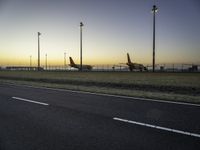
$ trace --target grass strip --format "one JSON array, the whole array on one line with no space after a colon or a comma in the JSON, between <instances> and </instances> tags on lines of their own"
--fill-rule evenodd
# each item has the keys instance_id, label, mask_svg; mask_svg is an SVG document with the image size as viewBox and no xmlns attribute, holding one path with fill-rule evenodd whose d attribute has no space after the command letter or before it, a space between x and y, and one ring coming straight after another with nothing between
<instances>
[{"instance_id":1,"label":"grass strip","mask_svg":"<svg viewBox=\"0 0 200 150\"><path fill-rule=\"evenodd\" d=\"M89 87L90 86L103 87L121 89L138 90L154 92L158 92L173 93L188 95L200 95L200 88L194 87L186 87L176 86L164 85L166 86L160 85L137 84L119 83L106 82L90 81L71 80L67 79L57 79L39 78L30 78L12 77L1 77L1 79L11 80L22 81L28 81L45 83L64 84L74 85L81 86L85 86Z\"/></svg>"},{"instance_id":2,"label":"grass strip","mask_svg":"<svg viewBox=\"0 0 200 150\"><path fill-rule=\"evenodd\" d=\"M177 101L191 102L195 103L199 103L200 99L200 73L150 73L128 72L69 72L43 71L39 72L35 71L0 71L0 81L5 82L23 84L40 86L58 88L77 90L93 92L110 94L130 96L159 99Z\"/></svg>"},{"instance_id":3,"label":"grass strip","mask_svg":"<svg viewBox=\"0 0 200 150\"><path fill-rule=\"evenodd\" d=\"M90 86L91 87L80 85L61 84L49 83L36 82L26 81L8 80L0 80L0 83L9 83L13 84L26 85L40 87L54 88L71 90L80 91L92 92L96 93L111 94L123 96L137 97L142 98L146 98L163 100L180 102L184 102L191 103L200 104L200 96L196 96L179 94L173 93L155 92L146 91L138 90L120 89L104 87Z\"/></svg>"}]
</instances>

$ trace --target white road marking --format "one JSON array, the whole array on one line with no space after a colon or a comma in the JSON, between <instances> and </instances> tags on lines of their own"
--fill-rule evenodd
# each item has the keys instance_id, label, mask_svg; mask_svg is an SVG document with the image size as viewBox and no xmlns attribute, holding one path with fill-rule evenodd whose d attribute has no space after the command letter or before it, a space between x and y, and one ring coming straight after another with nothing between
<instances>
[{"instance_id":1,"label":"white road marking","mask_svg":"<svg viewBox=\"0 0 200 150\"><path fill-rule=\"evenodd\" d=\"M48 106L49 104L41 102L31 100L17 97L11 97L14 99L28 102L42 105Z\"/></svg>"},{"instance_id":2,"label":"white road marking","mask_svg":"<svg viewBox=\"0 0 200 150\"><path fill-rule=\"evenodd\" d=\"M157 130L162 130L170 132L172 132L185 135L196 137L200 138L200 134L193 133L179 130L174 129L170 128L163 127L155 125L153 125L145 123L138 122L125 119L121 119L121 118L114 117L113 120L115 120L128 123L134 124L147 127L152 128L159 129Z\"/></svg>"}]
</instances>

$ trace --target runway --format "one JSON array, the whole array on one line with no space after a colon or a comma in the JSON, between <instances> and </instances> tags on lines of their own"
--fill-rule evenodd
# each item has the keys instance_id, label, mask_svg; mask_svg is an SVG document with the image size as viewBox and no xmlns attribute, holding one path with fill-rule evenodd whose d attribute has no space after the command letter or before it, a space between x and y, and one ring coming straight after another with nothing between
<instances>
[{"instance_id":1,"label":"runway","mask_svg":"<svg viewBox=\"0 0 200 150\"><path fill-rule=\"evenodd\" d=\"M156 100L147 100L137 99L107 95L101 95L89 93L43 88L31 87L18 85L4 84L0 84L0 150L75 150L122 150L154 150L158 149L167 150L179 150L192 150L200 149L200 105L189 105L181 103L160 102Z\"/></svg>"}]
</instances>

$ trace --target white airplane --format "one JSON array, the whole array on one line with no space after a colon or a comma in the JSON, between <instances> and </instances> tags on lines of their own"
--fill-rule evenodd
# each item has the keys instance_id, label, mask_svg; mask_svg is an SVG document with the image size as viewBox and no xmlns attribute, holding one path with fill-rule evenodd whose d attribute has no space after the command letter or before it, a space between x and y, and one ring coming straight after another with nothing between
<instances>
[{"instance_id":1,"label":"white airplane","mask_svg":"<svg viewBox=\"0 0 200 150\"><path fill-rule=\"evenodd\" d=\"M72 58L73 57L69 57L70 61L70 66L76 68L80 70L81 68L81 66L77 64L75 64ZM92 66L90 65L82 65L82 70L92 70Z\"/></svg>"},{"instance_id":2,"label":"white airplane","mask_svg":"<svg viewBox=\"0 0 200 150\"><path fill-rule=\"evenodd\" d=\"M128 52L127 54L127 58L128 62L125 64L129 66L129 70L131 71L136 70L143 71L147 71L147 67L143 67L145 66L142 64L135 63L131 62L131 60Z\"/></svg>"}]
</instances>

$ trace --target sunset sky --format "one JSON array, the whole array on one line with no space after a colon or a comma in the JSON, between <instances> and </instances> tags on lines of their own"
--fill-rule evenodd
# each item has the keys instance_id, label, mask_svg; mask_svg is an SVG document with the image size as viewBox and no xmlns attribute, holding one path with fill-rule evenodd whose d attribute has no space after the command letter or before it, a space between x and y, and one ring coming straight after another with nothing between
<instances>
[{"instance_id":1,"label":"sunset sky","mask_svg":"<svg viewBox=\"0 0 200 150\"><path fill-rule=\"evenodd\" d=\"M77 63L79 63L79 25L81 20L84 24L83 31L83 64L119 64L127 61L126 54L128 51L133 62L148 64L152 64L152 39L153 17L151 11L154 1L152 0L0 0L0 66L11 65L29 65L29 59L31 54L33 63L36 66L37 58L37 32L41 32L41 64L44 65L46 53L48 56L48 65L63 65L64 59L64 54L66 51L67 57L72 56ZM200 63L200 0L157 0L156 4L159 10L156 16L156 63ZM66 63L69 63L68 58Z\"/></svg>"}]
</instances>

